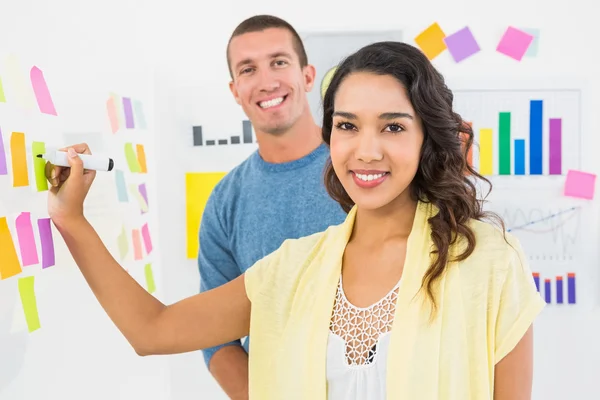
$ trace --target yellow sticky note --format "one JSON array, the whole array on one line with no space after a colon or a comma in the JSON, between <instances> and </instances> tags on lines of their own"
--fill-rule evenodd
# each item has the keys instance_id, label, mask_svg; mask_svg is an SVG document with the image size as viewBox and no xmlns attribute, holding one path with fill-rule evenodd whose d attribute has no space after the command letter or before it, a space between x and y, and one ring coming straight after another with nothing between
<instances>
[{"instance_id":1,"label":"yellow sticky note","mask_svg":"<svg viewBox=\"0 0 600 400\"><path fill-rule=\"evenodd\" d=\"M437 22L431 25L417 36L415 37L415 41L425 55L431 60L435 58L447 48L443 38L447 37Z\"/></svg>"},{"instance_id":2,"label":"yellow sticky note","mask_svg":"<svg viewBox=\"0 0 600 400\"><path fill-rule=\"evenodd\" d=\"M131 172L140 172L140 167L139 162L134 149L132 143L126 143L125 146L125 154L128 165Z\"/></svg>"},{"instance_id":3,"label":"yellow sticky note","mask_svg":"<svg viewBox=\"0 0 600 400\"><path fill-rule=\"evenodd\" d=\"M148 292L151 293L155 292L156 288L152 269L151 264L146 264L145 267L145 275L147 287Z\"/></svg>"},{"instance_id":4,"label":"yellow sticky note","mask_svg":"<svg viewBox=\"0 0 600 400\"><path fill-rule=\"evenodd\" d=\"M18 282L18 287L23 308L29 332L33 332L41 327L38 313L37 302L34 287L34 276L30 276L28 277L20 278Z\"/></svg>"},{"instance_id":5,"label":"yellow sticky note","mask_svg":"<svg viewBox=\"0 0 600 400\"><path fill-rule=\"evenodd\" d=\"M6 279L21 273L22 271L12 236L8 226L6 217L2 217L0 220L0 279Z\"/></svg>"},{"instance_id":6,"label":"yellow sticky note","mask_svg":"<svg viewBox=\"0 0 600 400\"><path fill-rule=\"evenodd\" d=\"M13 186L16 187L28 186L29 184L25 142L25 137L24 133L14 132L12 134L10 143L12 159L13 179Z\"/></svg>"},{"instance_id":7,"label":"yellow sticky note","mask_svg":"<svg viewBox=\"0 0 600 400\"><path fill-rule=\"evenodd\" d=\"M214 188L217 184L226 174L226 172L215 172L211 173L186 173L186 217L187 239L187 257L191 259L196 258L199 247L198 236L201 219L207 201Z\"/></svg>"}]
</instances>

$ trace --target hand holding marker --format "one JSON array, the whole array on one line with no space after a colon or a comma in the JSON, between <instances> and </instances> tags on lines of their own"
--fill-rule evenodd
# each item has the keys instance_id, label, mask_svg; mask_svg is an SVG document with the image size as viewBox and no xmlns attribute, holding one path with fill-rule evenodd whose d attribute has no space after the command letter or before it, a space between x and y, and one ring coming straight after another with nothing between
<instances>
[{"instance_id":1,"label":"hand holding marker","mask_svg":"<svg viewBox=\"0 0 600 400\"><path fill-rule=\"evenodd\" d=\"M82 161L84 169L100 171L111 171L114 166L114 159L103 156L87 154L78 154ZM50 150L43 154L38 154L37 157L48 161L55 166L70 167L68 160L68 155L66 151Z\"/></svg>"}]
</instances>

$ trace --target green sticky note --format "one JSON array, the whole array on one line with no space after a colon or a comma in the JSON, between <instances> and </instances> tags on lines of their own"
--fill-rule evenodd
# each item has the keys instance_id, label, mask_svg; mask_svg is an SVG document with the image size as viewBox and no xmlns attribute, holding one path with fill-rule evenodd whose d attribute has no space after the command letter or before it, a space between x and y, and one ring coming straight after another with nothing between
<instances>
[{"instance_id":1,"label":"green sticky note","mask_svg":"<svg viewBox=\"0 0 600 400\"><path fill-rule=\"evenodd\" d=\"M46 150L45 149L45 143L41 142L32 142L32 149L33 163L37 188L38 192L44 191L48 191L48 183L45 174L45 170L46 160L37 157L38 154L44 154Z\"/></svg>"},{"instance_id":2,"label":"green sticky note","mask_svg":"<svg viewBox=\"0 0 600 400\"><path fill-rule=\"evenodd\" d=\"M119 251L120 256L121 260L124 260L129 250L129 246L127 238L127 234L124 227L122 227L122 230L120 234L117 239Z\"/></svg>"},{"instance_id":3,"label":"green sticky note","mask_svg":"<svg viewBox=\"0 0 600 400\"><path fill-rule=\"evenodd\" d=\"M125 146L125 154L128 165L131 172L140 172L141 169L135 151L134 151L132 143L126 143Z\"/></svg>"},{"instance_id":4,"label":"green sticky note","mask_svg":"<svg viewBox=\"0 0 600 400\"><path fill-rule=\"evenodd\" d=\"M145 274L148 292L151 293L155 292L156 289L151 264L146 264L145 267Z\"/></svg>"},{"instance_id":5,"label":"green sticky note","mask_svg":"<svg viewBox=\"0 0 600 400\"><path fill-rule=\"evenodd\" d=\"M6 99L4 94L2 82L1 77L0 80L0 102L6 102Z\"/></svg>"},{"instance_id":6,"label":"green sticky note","mask_svg":"<svg viewBox=\"0 0 600 400\"><path fill-rule=\"evenodd\" d=\"M29 332L33 332L41 327L38 313L37 304L34 288L34 276L27 277L21 278L18 281L18 287L23 308Z\"/></svg>"}]
</instances>

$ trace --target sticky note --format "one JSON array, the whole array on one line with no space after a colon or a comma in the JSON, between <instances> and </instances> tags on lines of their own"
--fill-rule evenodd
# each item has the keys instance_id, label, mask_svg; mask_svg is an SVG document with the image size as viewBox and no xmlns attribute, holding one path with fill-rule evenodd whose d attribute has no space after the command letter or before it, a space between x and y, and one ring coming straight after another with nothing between
<instances>
[{"instance_id":1,"label":"sticky note","mask_svg":"<svg viewBox=\"0 0 600 400\"><path fill-rule=\"evenodd\" d=\"M445 34L437 22L431 25L418 35L415 38L415 42L419 47L423 53L427 56L430 61L443 52L447 47L445 41L444 43Z\"/></svg>"},{"instance_id":2,"label":"sticky note","mask_svg":"<svg viewBox=\"0 0 600 400\"><path fill-rule=\"evenodd\" d=\"M127 202L129 201L127 193L126 184L125 179L124 172L120 170L115 170L115 181L117 192L117 194L119 202Z\"/></svg>"},{"instance_id":3,"label":"sticky note","mask_svg":"<svg viewBox=\"0 0 600 400\"><path fill-rule=\"evenodd\" d=\"M142 129L146 129L147 127L145 115L142 102L136 99L133 103L134 113L134 117L137 124L138 128Z\"/></svg>"},{"instance_id":4,"label":"sticky note","mask_svg":"<svg viewBox=\"0 0 600 400\"><path fill-rule=\"evenodd\" d=\"M146 185L145 184L141 184L138 186L139 192L143 199L146 206L145 208L147 211L149 207L148 198L146 187ZM146 212L143 209L142 208L142 213Z\"/></svg>"},{"instance_id":5,"label":"sticky note","mask_svg":"<svg viewBox=\"0 0 600 400\"><path fill-rule=\"evenodd\" d=\"M8 226L6 217L0 217L0 279L4 280L22 272L20 264L12 236Z\"/></svg>"},{"instance_id":6,"label":"sticky note","mask_svg":"<svg viewBox=\"0 0 600 400\"><path fill-rule=\"evenodd\" d=\"M337 69L337 67L332 67L331 69L327 71L322 80L321 85L321 98L323 99L325 96L326 92L335 73Z\"/></svg>"},{"instance_id":7,"label":"sticky note","mask_svg":"<svg viewBox=\"0 0 600 400\"><path fill-rule=\"evenodd\" d=\"M33 66L30 71L30 76L31 82L33 89L38 105L40 112L51 115L57 115L57 113L48 87L42 71L36 66Z\"/></svg>"},{"instance_id":8,"label":"sticky note","mask_svg":"<svg viewBox=\"0 0 600 400\"><path fill-rule=\"evenodd\" d=\"M4 95L4 90L1 77L0 78L0 102L6 102L5 93Z\"/></svg>"},{"instance_id":9,"label":"sticky note","mask_svg":"<svg viewBox=\"0 0 600 400\"><path fill-rule=\"evenodd\" d=\"M19 187L28 186L29 184L28 170L26 157L25 138L24 133L17 132L13 132L11 138L11 152L12 158L13 180L13 187Z\"/></svg>"},{"instance_id":10,"label":"sticky note","mask_svg":"<svg viewBox=\"0 0 600 400\"><path fill-rule=\"evenodd\" d=\"M134 249L134 260L141 260L143 257L142 249L141 240L140 230L136 229L135 228L132 232L132 241Z\"/></svg>"},{"instance_id":11,"label":"sticky note","mask_svg":"<svg viewBox=\"0 0 600 400\"><path fill-rule=\"evenodd\" d=\"M122 227L121 233L119 235L117 239L118 249L119 249L119 253L121 260L124 260L129 250L129 244L125 227Z\"/></svg>"},{"instance_id":12,"label":"sticky note","mask_svg":"<svg viewBox=\"0 0 600 400\"><path fill-rule=\"evenodd\" d=\"M536 57L538 53L539 49L540 35L541 33L539 29L531 28L522 28L521 30L533 36L533 39L526 52L524 56L529 58L530 57Z\"/></svg>"},{"instance_id":13,"label":"sticky note","mask_svg":"<svg viewBox=\"0 0 600 400\"><path fill-rule=\"evenodd\" d=\"M122 100L123 104L123 108L125 119L125 126L127 129L131 129L135 127L134 122L132 105L131 100L132 99L124 97Z\"/></svg>"},{"instance_id":14,"label":"sticky note","mask_svg":"<svg viewBox=\"0 0 600 400\"><path fill-rule=\"evenodd\" d=\"M140 192L139 187L134 184L129 185L130 192L137 201L139 203L142 213L144 213L148 212L148 205L144 198Z\"/></svg>"},{"instance_id":15,"label":"sticky note","mask_svg":"<svg viewBox=\"0 0 600 400\"><path fill-rule=\"evenodd\" d=\"M140 173L147 173L146 157L145 152L144 146L142 144L138 144L137 143L136 148L138 163L140 167Z\"/></svg>"},{"instance_id":16,"label":"sticky note","mask_svg":"<svg viewBox=\"0 0 600 400\"><path fill-rule=\"evenodd\" d=\"M27 266L37 264L39 263L38 255L31 220L31 216L29 212L22 212L16 219L15 223L21 254L22 265Z\"/></svg>"},{"instance_id":17,"label":"sticky note","mask_svg":"<svg viewBox=\"0 0 600 400\"><path fill-rule=\"evenodd\" d=\"M468 27L464 27L456 32L445 37L444 41L455 62L460 62L480 51L480 48L472 33Z\"/></svg>"},{"instance_id":18,"label":"sticky note","mask_svg":"<svg viewBox=\"0 0 600 400\"><path fill-rule=\"evenodd\" d=\"M107 113L109 120L111 131L114 135L119 129L118 111L115 103L115 99L112 97L107 100L106 105Z\"/></svg>"},{"instance_id":19,"label":"sticky note","mask_svg":"<svg viewBox=\"0 0 600 400\"><path fill-rule=\"evenodd\" d=\"M533 40L533 36L527 33L513 27L508 27L498 44L496 50L498 52L506 55L520 62Z\"/></svg>"},{"instance_id":20,"label":"sticky note","mask_svg":"<svg viewBox=\"0 0 600 400\"><path fill-rule=\"evenodd\" d=\"M4 84L10 83L12 90L11 94L14 95L17 104L27 110L32 110L34 106L32 93L30 83L27 78L25 71L21 66L20 62L16 55L12 54L7 56L5 64L6 66L4 80Z\"/></svg>"},{"instance_id":21,"label":"sticky note","mask_svg":"<svg viewBox=\"0 0 600 400\"><path fill-rule=\"evenodd\" d=\"M145 274L147 289L149 293L154 293L156 289L153 273L151 264L146 264L145 267Z\"/></svg>"},{"instance_id":22,"label":"sticky note","mask_svg":"<svg viewBox=\"0 0 600 400\"><path fill-rule=\"evenodd\" d=\"M568 170L564 188L564 195L567 196L581 198L590 200L594 198L596 175L591 173L573 170Z\"/></svg>"},{"instance_id":23,"label":"sticky note","mask_svg":"<svg viewBox=\"0 0 600 400\"><path fill-rule=\"evenodd\" d=\"M125 146L125 154L128 166L129 166L130 172L140 172L140 167L139 162L135 153L132 143L126 143Z\"/></svg>"},{"instance_id":24,"label":"sticky note","mask_svg":"<svg viewBox=\"0 0 600 400\"><path fill-rule=\"evenodd\" d=\"M54 244L51 226L51 222L50 218L42 218L37 220L41 244L42 252L42 268L46 268L55 265L55 259Z\"/></svg>"},{"instance_id":25,"label":"sticky note","mask_svg":"<svg viewBox=\"0 0 600 400\"><path fill-rule=\"evenodd\" d=\"M39 192L48 190L48 182L45 175L45 170L46 160L37 157L37 154L44 154L46 150L45 149L45 142L35 142L35 140L32 144L32 149L33 165L36 182L37 191Z\"/></svg>"},{"instance_id":26,"label":"sticky note","mask_svg":"<svg viewBox=\"0 0 600 400\"><path fill-rule=\"evenodd\" d=\"M147 255L148 254L150 254L153 248L149 230L148 224L144 224L142 227L142 236Z\"/></svg>"},{"instance_id":27,"label":"sticky note","mask_svg":"<svg viewBox=\"0 0 600 400\"><path fill-rule=\"evenodd\" d=\"M20 297L28 328L30 333L40 328L41 327L38 313L37 302L34 288L35 284L35 279L34 275L18 279L18 286Z\"/></svg>"},{"instance_id":28,"label":"sticky note","mask_svg":"<svg viewBox=\"0 0 600 400\"><path fill-rule=\"evenodd\" d=\"M192 259L197 257L198 249L199 245L198 240L198 234L202 216L207 201L212 191L217 184L226 174L226 172L216 172L212 173L186 173L186 225L187 257Z\"/></svg>"},{"instance_id":29,"label":"sticky note","mask_svg":"<svg viewBox=\"0 0 600 400\"><path fill-rule=\"evenodd\" d=\"M6 160L6 154L4 142L2 132L0 128L0 175L7 175L8 171Z\"/></svg>"}]
</instances>

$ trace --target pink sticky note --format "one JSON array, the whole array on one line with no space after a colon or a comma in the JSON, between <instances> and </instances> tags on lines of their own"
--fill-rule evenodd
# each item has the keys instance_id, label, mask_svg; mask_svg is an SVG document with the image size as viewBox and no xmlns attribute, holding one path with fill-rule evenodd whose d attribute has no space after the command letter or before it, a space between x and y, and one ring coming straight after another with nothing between
<instances>
[{"instance_id":1,"label":"pink sticky note","mask_svg":"<svg viewBox=\"0 0 600 400\"><path fill-rule=\"evenodd\" d=\"M564 190L564 195L567 196L592 200L594 196L596 175L595 174L572 170L569 170L567 174Z\"/></svg>"},{"instance_id":2,"label":"pink sticky note","mask_svg":"<svg viewBox=\"0 0 600 400\"><path fill-rule=\"evenodd\" d=\"M25 266L38 264L39 262L35 240L31 220L30 212L23 212L17 217L15 222L22 260L22 265Z\"/></svg>"},{"instance_id":3,"label":"pink sticky note","mask_svg":"<svg viewBox=\"0 0 600 400\"><path fill-rule=\"evenodd\" d=\"M134 229L132 233L132 238L134 249L134 259L137 260L141 260L143 257L141 243L140 231L138 229Z\"/></svg>"},{"instance_id":4,"label":"pink sticky note","mask_svg":"<svg viewBox=\"0 0 600 400\"><path fill-rule=\"evenodd\" d=\"M501 53L506 55L518 61L520 61L527 51L533 40L534 36L528 33L513 27L508 27L497 46L496 50Z\"/></svg>"},{"instance_id":5,"label":"pink sticky note","mask_svg":"<svg viewBox=\"0 0 600 400\"><path fill-rule=\"evenodd\" d=\"M114 134L115 133L119 130L119 124L117 112L116 105L114 101L114 98L111 97L106 103L107 113L108 115L111 128L111 132Z\"/></svg>"},{"instance_id":6,"label":"pink sticky note","mask_svg":"<svg viewBox=\"0 0 600 400\"><path fill-rule=\"evenodd\" d=\"M57 115L54 104L47 85L42 71L38 67L34 66L30 72L30 76L31 82L39 108L42 113L53 115Z\"/></svg>"},{"instance_id":7,"label":"pink sticky note","mask_svg":"<svg viewBox=\"0 0 600 400\"><path fill-rule=\"evenodd\" d=\"M41 241L42 255L42 268L46 268L55 265L55 256L53 239L50 221L50 218L42 218L38 220L38 227Z\"/></svg>"},{"instance_id":8,"label":"pink sticky note","mask_svg":"<svg viewBox=\"0 0 600 400\"><path fill-rule=\"evenodd\" d=\"M142 236L144 241L146 252L148 255L152 250L152 245L148 224L144 224L142 228Z\"/></svg>"}]
</instances>

